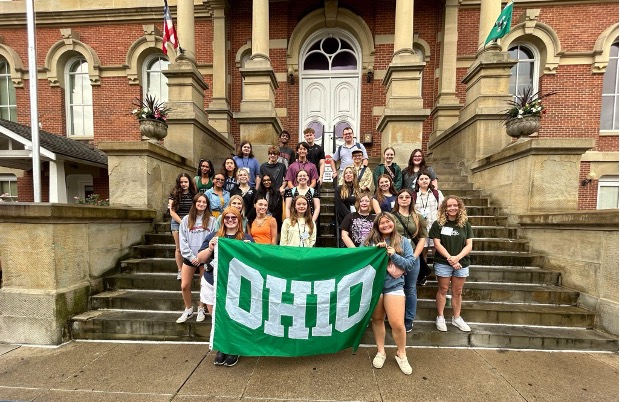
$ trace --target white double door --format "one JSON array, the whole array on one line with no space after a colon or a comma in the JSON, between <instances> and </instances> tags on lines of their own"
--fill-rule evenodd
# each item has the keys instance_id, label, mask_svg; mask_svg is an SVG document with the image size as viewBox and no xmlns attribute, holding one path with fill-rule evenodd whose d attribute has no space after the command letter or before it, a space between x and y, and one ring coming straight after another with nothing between
<instances>
[{"instance_id":1,"label":"white double door","mask_svg":"<svg viewBox=\"0 0 620 402\"><path fill-rule=\"evenodd\" d=\"M339 145L343 144L342 131L346 126L350 126L353 130L355 138L359 141L360 79L358 74L326 75L306 76L302 77L300 100L300 141L304 141L303 132L307 127L311 127L315 130L316 140L318 144L324 143L325 154L332 154Z\"/></svg>"}]
</instances>

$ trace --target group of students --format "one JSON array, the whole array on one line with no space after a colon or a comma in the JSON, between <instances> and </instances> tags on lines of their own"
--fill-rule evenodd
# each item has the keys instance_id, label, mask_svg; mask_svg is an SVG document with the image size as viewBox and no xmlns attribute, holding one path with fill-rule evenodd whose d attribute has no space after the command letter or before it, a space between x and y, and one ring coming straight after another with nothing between
<instances>
[{"instance_id":1,"label":"group of students","mask_svg":"<svg viewBox=\"0 0 620 402\"><path fill-rule=\"evenodd\" d=\"M405 352L406 333L412 331L417 305L416 282L420 282L420 265L426 264L427 251L434 247L434 268L438 283L436 328L440 331L447 331L444 312L448 290L452 288L453 325L465 332L471 331L460 315L463 287L469 272L469 254L472 248L473 232L462 200L455 196L444 197L437 187L437 174L425 164L423 152L417 148L411 155L407 168L403 170L394 162L395 150L389 146L384 152L384 161L372 173L366 166L367 156L362 148L350 143L347 148L352 164L343 167L345 160L342 156L341 171L334 168L334 176L341 175L335 194L336 218L341 229L342 244L347 247L371 246L384 248L388 256L383 292L372 315L371 323L378 351L372 362L375 368L381 368L386 360L385 345L385 320L387 316L397 348L396 361L404 375L413 373ZM324 155L318 166L306 159L313 143L304 142L297 146L298 159L285 158L288 166L282 171L278 164L284 164L281 147L269 147L269 162L259 166L252 154L251 144L242 141L238 156L226 159L220 172L214 174L212 162L202 159L195 179L181 173L170 196L171 229L177 246L175 254L185 309L177 323L186 322L193 314L190 286L197 267L201 276L200 301L196 321L204 321L207 312L211 313L214 299L212 258L219 237L269 244L289 246L310 247L315 245L320 201L316 186L323 174L314 179L313 173L324 172ZM240 357L217 352L215 365L234 366ZM360 181L370 175L371 183L360 187ZM369 191L371 185L375 187L374 195Z\"/></svg>"}]
</instances>

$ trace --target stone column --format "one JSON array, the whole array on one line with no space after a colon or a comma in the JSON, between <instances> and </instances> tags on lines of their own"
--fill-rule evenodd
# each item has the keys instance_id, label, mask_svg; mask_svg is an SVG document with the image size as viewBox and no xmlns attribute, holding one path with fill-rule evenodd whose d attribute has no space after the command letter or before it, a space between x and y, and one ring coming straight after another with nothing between
<instances>
[{"instance_id":1,"label":"stone column","mask_svg":"<svg viewBox=\"0 0 620 402\"><path fill-rule=\"evenodd\" d=\"M439 90L439 94L435 106L432 113L434 130L432 136L436 137L458 121L459 115L459 111L462 106L459 102L456 92L456 72L457 52L458 30L458 8L461 0L446 0L443 25L442 37L441 41Z\"/></svg>"},{"instance_id":2,"label":"stone column","mask_svg":"<svg viewBox=\"0 0 620 402\"><path fill-rule=\"evenodd\" d=\"M195 53L195 49L194 8L194 4L192 0L177 0L177 23L175 25L179 39L180 46L183 50L183 55L187 58L194 61L196 60Z\"/></svg>"},{"instance_id":3,"label":"stone column","mask_svg":"<svg viewBox=\"0 0 620 402\"><path fill-rule=\"evenodd\" d=\"M183 50L169 66L168 70L164 71L164 75L168 78L169 98L168 105L172 109L168 121L168 134L164 141L166 149L186 158L189 165L195 166L200 158L208 158L216 163L222 160L233 148L232 140L218 132L209 124L207 115L204 109L204 92L209 89L197 67L195 58L194 21L194 2L190 0L177 0L177 22L180 44Z\"/></svg>"},{"instance_id":4,"label":"stone column","mask_svg":"<svg viewBox=\"0 0 620 402\"><path fill-rule=\"evenodd\" d=\"M227 27L226 14L230 6L227 0L211 0L208 4L212 12L213 32L213 63L212 100L207 109L210 124L223 135L230 139L230 130L232 115L228 90L228 50L226 45L227 41Z\"/></svg>"},{"instance_id":5,"label":"stone column","mask_svg":"<svg viewBox=\"0 0 620 402\"><path fill-rule=\"evenodd\" d=\"M239 112L234 117L239 122L241 140L246 140L252 143L254 153L259 160L265 161L268 147L277 143L278 135L282 129L275 107L275 91L278 85L269 57L269 0L253 0L252 33L252 56L240 71L244 82L244 93Z\"/></svg>"},{"instance_id":6,"label":"stone column","mask_svg":"<svg viewBox=\"0 0 620 402\"><path fill-rule=\"evenodd\" d=\"M395 8L395 21L394 44L394 54L398 54L399 52L403 52L413 53L412 49L413 35L414 0L397 0Z\"/></svg>"},{"instance_id":7,"label":"stone column","mask_svg":"<svg viewBox=\"0 0 620 402\"><path fill-rule=\"evenodd\" d=\"M398 145L399 149L394 160L401 166L406 166L409 155L414 148L421 147L423 122L431 112L427 109L423 109L423 100L421 96L421 74L426 64L421 56L413 51L413 28L414 2L410 0L397 0L395 11L394 53L382 84L386 87L386 105L383 113L377 125L377 130L382 133L382 149L389 145Z\"/></svg>"},{"instance_id":8,"label":"stone column","mask_svg":"<svg viewBox=\"0 0 620 402\"><path fill-rule=\"evenodd\" d=\"M495 22L500 14L502 10L501 4L501 0L482 0L480 10L479 30L479 34L478 47L479 51L483 48L484 42L488 36Z\"/></svg>"}]
</instances>

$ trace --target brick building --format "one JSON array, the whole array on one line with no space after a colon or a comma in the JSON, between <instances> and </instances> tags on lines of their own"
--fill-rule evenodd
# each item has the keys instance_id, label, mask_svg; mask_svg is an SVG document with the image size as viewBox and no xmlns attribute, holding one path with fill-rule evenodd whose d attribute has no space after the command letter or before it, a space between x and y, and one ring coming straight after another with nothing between
<instances>
[{"instance_id":1,"label":"brick building","mask_svg":"<svg viewBox=\"0 0 620 402\"><path fill-rule=\"evenodd\" d=\"M172 105L169 136L164 141L165 147L193 162L204 156L218 161L242 139L250 139L260 160L265 159L267 146L277 143L277 134L283 129L300 135L304 128L312 126L329 154L339 144L343 126L350 125L374 158L389 144L397 147L397 163L405 166L410 152L420 146L438 160L446 157L469 167L472 162L501 150L511 142L501 126L501 112L510 96L528 86L543 93L559 92L545 101L547 109L536 138L545 139L592 139L595 145L581 156L578 179L572 182L578 193L578 209L614 208L618 206L618 3L614 1L515 1L511 31L500 42L501 49L488 50L510 55L502 65L510 71L497 86L500 95L487 105L485 99L494 97L489 87L476 94L476 62L485 58L481 45L504 5L500 0L373 1L179 0L169 2L184 53L178 58L162 53L162 1L148 0L137 5L122 1L104 9L95 3L36 1L39 120L43 130L97 147L102 142L142 140L137 122L130 113L132 100L151 92ZM0 118L29 125L29 79L24 1L0 2ZM28 151L27 141L17 142L0 130L0 192L23 201L32 201L31 172L9 167L12 150ZM65 195L67 199L93 192L108 196L108 178L105 168L74 170L65 161L63 182L81 183ZM481 134L476 150L451 153L441 148L471 125ZM48 200L50 162L43 159L44 200ZM191 95L182 95L189 85ZM293 134L293 144L301 138Z\"/></svg>"}]
</instances>

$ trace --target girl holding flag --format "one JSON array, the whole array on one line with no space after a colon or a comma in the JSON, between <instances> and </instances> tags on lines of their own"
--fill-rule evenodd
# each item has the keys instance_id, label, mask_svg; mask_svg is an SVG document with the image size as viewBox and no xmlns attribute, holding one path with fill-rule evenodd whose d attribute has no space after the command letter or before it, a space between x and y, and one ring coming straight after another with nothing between
<instances>
[{"instance_id":1,"label":"girl holding flag","mask_svg":"<svg viewBox=\"0 0 620 402\"><path fill-rule=\"evenodd\" d=\"M382 294L372 315L372 328L378 351L373 360L373 366L378 369L382 368L386 359L385 344L385 337L386 333L385 322L386 313L392 332L392 336L396 343L397 349L395 358L401 371L408 376L412 373L412 369L408 361L406 353L406 332L403 318L405 314L405 295L404 291L405 277L405 272L410 273L414 267L416 259L413 254L413 250L409 240L400 235L396 229L396 218L388 212L381 212L375 217L371 231L364 242L364 246L384 247L389 257Z\"/></svg>"}]
</instances>

